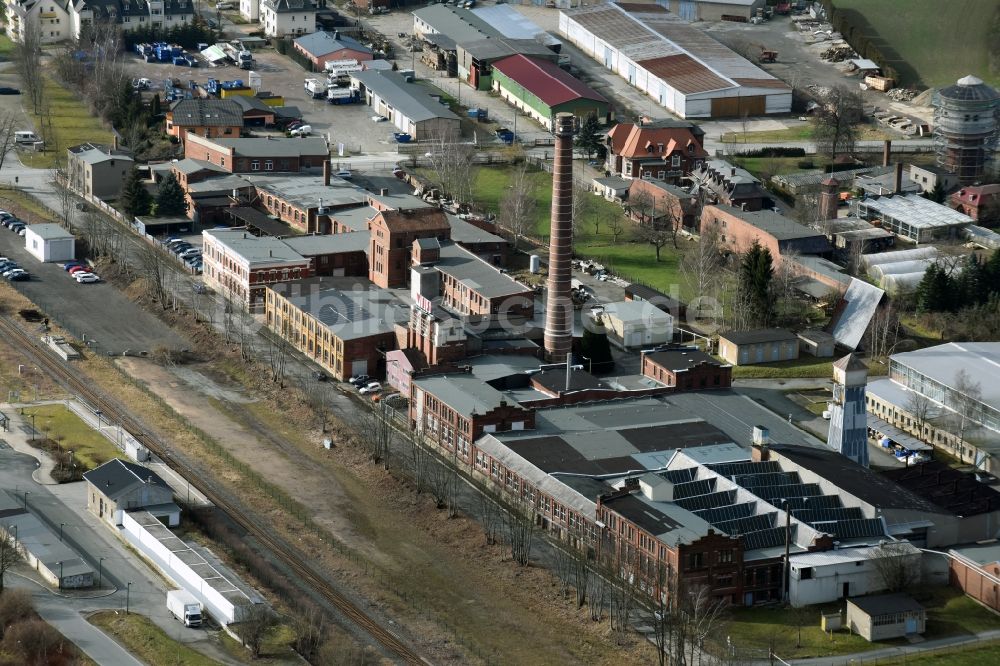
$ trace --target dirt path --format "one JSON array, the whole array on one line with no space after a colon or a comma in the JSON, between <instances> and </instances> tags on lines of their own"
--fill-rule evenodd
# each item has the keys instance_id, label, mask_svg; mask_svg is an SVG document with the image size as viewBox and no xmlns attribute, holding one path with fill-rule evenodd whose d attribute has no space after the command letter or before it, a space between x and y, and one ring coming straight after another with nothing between
<instances>
[{"instance_id":1,"label":"dirt path","mask_svg":"<svg viewBox=\"0 0 1000 666\"><path fill-rule=\"evenodd\" d=\"M141 382L179 414L216 441L237 459L266 473L268 480L289 493L293 498L312 511L312 519L349 546L361 545L367 540L355 530L349 515L343 508L351 506L351 496L332 476L323 472L291 447L286 448L277 439L244 425L214 406L208 399L213 398L225 405L230 402L251 403L253 398L229 389L222 392L205 389L215 385L211 379L189 366L177 372L140 359L125 358L117 361L122 370Z\"/></svg>"}]
</instances>

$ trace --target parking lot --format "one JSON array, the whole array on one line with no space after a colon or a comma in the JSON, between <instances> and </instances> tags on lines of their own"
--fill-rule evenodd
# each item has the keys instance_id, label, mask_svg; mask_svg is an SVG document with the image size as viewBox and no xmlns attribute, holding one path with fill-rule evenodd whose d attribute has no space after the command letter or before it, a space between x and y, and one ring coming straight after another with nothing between
<instances>
[{"instance_id":1,"label":"parking lot","mask_svg":"<svg viewBox=\"0 0 1000 666\"><path fill-rule=\"evenodd\" d=\"M0 228L0 255L12 259L31 274L31 281L9 283L32 301L53 321L78 338L93 341L93 347L101 352L113 353L151 351L161 345L174 349L186 348L186 343L156 317L142 310L115 287L107 283L79 284L55 263L41 263L25 250L23 238L5 228Z\"/></svg>"},{"instance_id":2,"label":"parking lot","mask_svg":"<svg viewBox=\"0 0 1000 666\"><path fill-rule=\"evenodd\" d=\"M392 137L392 126L371 122L372 109L364 104L332 105L321 99L312 99L304 90L303 83L306 77L323 77L322 73L308 74L298 64L270 49L255 50L256 70L262 77L262 89L284 97L286 106L294 106L299 108L306 123L312 127L315 135L327 136L336 154L338 144L343 143L347 155L395 152L396 144ZM156 63L146 63L133 53L135 77L145 77L154 81L154 89L162 92L164 80L168 78L178 78L185 88L191 79L200 85L206 84L209 78L225 81L237 79L247 81L248 72L233 65L210 67L202 60L199 67L192 68ZM272 133L264 130L254 130L258 134Z\"/></svg>"}]
</instances>

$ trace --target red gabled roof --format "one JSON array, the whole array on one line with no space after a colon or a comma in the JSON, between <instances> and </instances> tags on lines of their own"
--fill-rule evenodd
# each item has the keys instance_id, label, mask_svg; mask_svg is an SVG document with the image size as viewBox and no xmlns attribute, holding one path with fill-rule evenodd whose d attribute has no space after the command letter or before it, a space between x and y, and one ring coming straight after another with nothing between
<instances>
[{"instance_id":1,"label":"red gabled roof","mask_svg":"<svg viewBox=\"0 0 1000 666\"><path fill-rule=\"evenodd\" d=\"M581 98L607 103L604 97L569 74L550 61L531 58L518 54L500 60L493 64L493 68L519 84L544 102L547 106L552 107Z\"/></svg>"},{"instance_id":2,"label":"red gabled roof","mask_svg":"<svg viewBox=\"0 0 1000 666\"><path fill-rule=\"evenodd\" d=\"M640 158L652 155L657 156L670 155L675 149L682 148L686 154L688 145L694 144L696 150L688 155L697 158L704 158L708 155L698 142L696 137L688 128L678 127L644 127L630 124L624 137L620 144L617 137L613 138L612 149L613 153L627 158ZM665 146L662 153L655 149L652 153L646 149L650 145L656 147L661 143ZM623 125L619 125L611 130L610 135Z\"/></svg>"},{"instance_id":3,"label":"red gabled roof","mask_svg":"<svg viewBox=\"0 0 1000 666\"><path fill-rule=\"evenodd\" d=\"M992 197L1000 196L1000 184L990 184L978 186L968 186L961 189L952 195L953 200L957 202L973 204L981 204L985 197L993 198Z\"/></svg>"}]
</instances>

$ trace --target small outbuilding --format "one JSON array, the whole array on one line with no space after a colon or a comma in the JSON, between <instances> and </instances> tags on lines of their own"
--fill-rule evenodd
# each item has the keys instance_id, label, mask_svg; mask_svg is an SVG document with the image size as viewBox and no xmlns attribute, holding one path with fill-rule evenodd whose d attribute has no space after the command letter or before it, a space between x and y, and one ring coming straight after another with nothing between
<instances>
[{"instance_id":1,"label":"small outbuilding","mask_svg":"<svg viewBox=\"0 0 1000 666\"><path fill-rule=\"evenodd\" d=\"M800 350L812 356L819 358L825 358L834 356L835 346L835 340L833 336L826 332L818 330L805 330L798 333Z\"/></svg>"},{"instance_id":2,"label":"small outbuilding","mask_svg":"<svg viewBox=\"0 0 1000 666\"><path fill-rule=\"evenodd\" d=\"M673 317L651 303L643 301L623 301L604 304L601 309L596 310L595 315L602 319L607 329L609 340L624 349L652 347L670 342L673 337Z\"/></svg>"},{"instance_id":3,"label":"small outbuilding","mask_svg":"<svg viewBox=\"0 0 1000 666\"><path fill-rule=\"evenodd\" d=\"M75 259L75 237L61 226L53 223L28 225L25 230L25 248L33 256L42 262L58 262L71 260Z\"/></svg>"},{"instance_id":4,"label":"small outbuilding","mask_svg":"<svg viewBox=\"0 0 1000 666\"><path fill-rule=\"evenodd\" d=\"M926 609L908 594L896 593L892 594L859 597L848 599L846 621L850 630L871 642L901 637L911 634L923 634L926 628Z\"/></svg>"},{"instance_id":5,"label":"small outbuilding","mask_svg":"<svg viewBox=\"0 0 1000 666\"><path fill-rule=\"evenodd\" d=\"M746 331L730 331L719 334L718 355L732 365L746 365L793 360L799 357L799 339L795 334L783 329L755 329Z\"/></svg>"},{"instance_id":6,"label":"small outbuilding","mask_svg":"<svg viewBox=\"0 0 1000 666\"><path fill-rule=\"evenodd\" d=\"M87 482L87 508L100 518L115 526L122 526L126 511L146 510L169 527L178 526L180 517L180 509L173 501L173 490L160 476L145 466L116 458L82 475Z\"/></svg>"}]
</instances>

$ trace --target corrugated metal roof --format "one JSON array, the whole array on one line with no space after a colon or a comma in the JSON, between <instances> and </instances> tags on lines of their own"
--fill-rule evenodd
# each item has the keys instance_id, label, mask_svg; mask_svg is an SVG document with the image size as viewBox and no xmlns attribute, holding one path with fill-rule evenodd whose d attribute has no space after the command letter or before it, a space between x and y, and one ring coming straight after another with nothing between
<instances>
[{"instance_id":1,"label":"corrugated metal roof","mask_svg":"<svg viewBox=\"0 0 1000 666\"><path fill-rule=\"evenodd\" d=\"M731 88L732 83L716 74L687 54L677 54L640 61L636 63L652 74L668 82L673 87L683 93L694 93Z\"/></svg>"},{"instance_id":2,"label":"corrugated metal roof","mask_svg":"<svg viewBox=\"0 0 1000 666\"><path fill-rule=\"evenodd\" d=\"M364 53L371 54L372 50L352 37L335 32L318 31L314 33L297 38L294 43L315 57L322 57L331 53L347 49Z\"/></svg>"},{"instance_id":3,"label":"corrugated metal roof","mask_svg":"<svg viewBox=\"0 0 1000 666\"><path fill-rule=\"evenodd\" d=\"M548 106L553 107L579 99L588 99L607 104L607 100L599 93L590 88L550 61L533 58L518 54L503 59L493 64L494 69L516 82L543 101Z\"/></svg>"},{"instance_id":4,"label":"corrugated metal roof","mask_svg":"<svg viewBox=\"0 0 1000 666\"><path fill-rule=\"evenodd\" d=\"M351 79L363 85L414 123L438 118L458 120L457 116L447 107L432 99L425 88L417 84L407 83L403 77L396 72L376 70L369 70L350 74Z\"/></svg>"}]
</instances>

